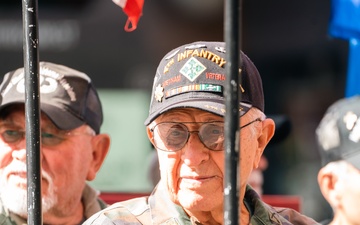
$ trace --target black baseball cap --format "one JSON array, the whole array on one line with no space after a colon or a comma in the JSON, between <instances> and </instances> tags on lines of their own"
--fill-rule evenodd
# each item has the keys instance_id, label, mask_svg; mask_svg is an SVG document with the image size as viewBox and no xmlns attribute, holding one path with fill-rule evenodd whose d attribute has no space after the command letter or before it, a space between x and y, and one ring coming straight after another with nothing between
<instances>
[{"instance_id":1,"label":"black baseball cap","mask_svg":"<svg viewBox=\"0 0 360 225\"><path fill-rule=\"evenodd\" d=\"M169 52L160 62L155 75L151 97L149 116L145 121L145 125L149 124L157 117L161 114L171 109L187 107L196 108L216 114L223 117L225 113L225 108L224 89L227 78L225 71L226 62L225 57L226 50L224 42L210 42L200 41L181 46ZM244 115L251 107L255 107L264 112L264 100L262 82L259 72L251 60L240 50L240 55L242 64L239 70L239 76L241 76L241 84L238 88L241 90L240 111L240 116Z\"/></svg>"},{"instance_id":2,"label":"black baseball cap","mask_svg":"<svg viewBox=\"0 0 360 225\"><path fill-rule=\"evenodd\" d=\"M357 168L360 169L360 96L352 96L354 97L345 98L338 100L329 107L316 130L316 135L319 147L321 159L323 165L333 161L344 160L350 163Z\"/></svg>"},{"instance_id":3,"label":"black baseball cap","mask_svg":"<svg viewBox=\"0 0 360 225\"><path fill-rule=\"evenodd\" d=\"M71 68L61 65L48 62L40 62L39 67L40 108L60 130L69 130L74 129L84 124L89 125L98 135L103 119L102 106L97 92L90 79L86 74ZM0 86L1 99L0 110L10 105L22 103L25 103L25 86L24 67L19 69L6 73Z\"/></svg>"}]
</instances>

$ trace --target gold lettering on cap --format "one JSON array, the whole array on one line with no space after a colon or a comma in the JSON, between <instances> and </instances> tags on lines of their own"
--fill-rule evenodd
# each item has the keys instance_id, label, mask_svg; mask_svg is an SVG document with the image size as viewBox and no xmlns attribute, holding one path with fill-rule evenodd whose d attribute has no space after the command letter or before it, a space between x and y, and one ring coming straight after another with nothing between
<instances>
[{"instance_id":1,"label":"gold lettering on cap","mask_svg":"<svg viewBox=\"0 0 360 225\"><path fill-rule=\"evenodd\" d=\"M178 54L177 59L178 63L179 62L190 57L196 56L199 57L207 59L215 63L221 67L222 67L226 64L226 60L223 58L209 51L203 49L199 52L198 50L186 50L183 52Z\"/></svg>"},{"instance_id":2,"label":"gold lettering on cap","mask_svg":"<svg viewBox=\"0 0 360 225\"><path fill-rule=\"evenodd\" d=\"M213 53L208 51L207 55L207 59L211 60L214 56L214 54Z\"/></svg>"},{"instance_id":3,"label":"gold lettering on cap","mask_svg":"<svg viewBox=\"0 0 360 225\"><path fill-rule=\"evenodd\" d=\"M192 56L199 56L199 54L198 50L195 49L192 54Z\"/></svg>"},{"instance_id":4,"label":"gold lettering on cap","mask_svg":"<svg viewBox=\"0 0 360 225\"><path fill-rule=\"evenodd\" d=\"M199 57L206 58L207 58L208 51L202 50L201 51Z\"/></svg>"},{"instance_id":5,"label":"gold lettering on cap","mask_svg":"<svg viewBox=\"0 0 360 225\"><path fill-rule=\"evenodd\" d=\"M221 58L219 56L215 55L213 56L213 60L215 63L220 65Z\"/></svg>"},{"instance_id":6,"label":"gold lettering on cap","mask_svg":"<svg viewBox=\"0 0 360 225\"><path fill-rule=\"evenodd\" d=\"M164 74L165 74L169 71L170 67L174 64L174 59L173 58L165 65L164 70Z\"/></svg>"},{"instance_id":7,"label":"gold lettering on cap","mask_svg":"<svg viewBox=\"0 0 360 225\"><path fill-rule=\"evenodd\" d=\"M187 58L186 55L186 51L182 53L180 53L179 52L178 57L177 61L180 62L182 60Z\"/></svg>"},{"instance_id":8,"label":"gold lettering on cap","mask_svg":"<svg viewBox=\"0 0 360 225\"><path fill-rule=\"evenodd\" d=\"M192 57L193 50L187 50L186 53L186 58L190 57L191 55Z\"/></svg>"}]
</instances>

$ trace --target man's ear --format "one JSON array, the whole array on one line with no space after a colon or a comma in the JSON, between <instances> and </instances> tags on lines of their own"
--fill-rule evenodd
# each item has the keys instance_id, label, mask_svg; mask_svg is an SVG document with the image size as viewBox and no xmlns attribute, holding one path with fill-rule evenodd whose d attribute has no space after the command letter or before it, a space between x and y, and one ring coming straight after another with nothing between
<instances>
[{"instance_id":1,"label":"man's ear","mask_svg":"<svg viewBox=\"0 0 360 225\"><path fill-rule=\"evenodd\" d=\"M254 168L257 168L260 161L261 155L262 155L265 148L273 136L275 131L275 124L273 120L268 118L263 121L262 122L262 126L261 130L257 139L258 143L257 149L254 162Z\"/></svg>"},{"instance_id":2,"label":"man's ear","mask_svg":"<svg viewBox=\"0 0 360 225\"><path fill-rule=\"evenodd\" d=\"M108 134L97 134L99 135L94 136L91 141L92 151L92 160L87 177L87 180L91 181L91 180L95 179L96 175L104 161L110 147L110 138Z\"/></svg>"},{"instance_id":3,"label":"man's ear","mask_svg":"<svg viewBox=\"0 0 360 225\"><path fill-rule=\"evenodd\" d=\"M339 191L336 187L336 185L339 179L337 175L324 167L323 166L318 173L318 182L320 190L323 196L327 201L330 205L335 207L338 206L339 202Z\"/></svg>"}]
</instances>

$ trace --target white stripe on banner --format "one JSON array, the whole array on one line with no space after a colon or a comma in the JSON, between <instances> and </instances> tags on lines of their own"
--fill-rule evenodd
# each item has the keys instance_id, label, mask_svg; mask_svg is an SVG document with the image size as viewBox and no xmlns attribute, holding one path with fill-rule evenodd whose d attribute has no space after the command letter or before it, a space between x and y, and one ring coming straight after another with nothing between
<instances>
[{"instance_id":1,"label":"white stripe on banner","mask_svg":"<svg viewBox=\"0 0 360 225\"><path fill-rule=\"evenodd\" d=\"M123 8L125 7L127 0L113 0L113 2Z\"/></svg>"}]
</instances>

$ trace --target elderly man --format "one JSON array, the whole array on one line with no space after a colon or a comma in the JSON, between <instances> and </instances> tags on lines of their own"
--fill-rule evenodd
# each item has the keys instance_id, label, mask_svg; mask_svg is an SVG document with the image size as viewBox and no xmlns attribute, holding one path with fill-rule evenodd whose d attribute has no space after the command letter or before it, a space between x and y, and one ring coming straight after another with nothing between
<instances>
[{"instance_id":1,"label":"elderly man","mask_svg":"<svg viewBox=\"0 0 360 225\"><path fill-rule=\"evenodd\" d=\"M109 135L100 133L100 129L103 119L102 109L99 97L89 77L83 73L65 66L46 62L40 62L40 97L41 119L40 124L41 128L41 171L43 220L44 224L65 224L69 225L80 224L91 215L107 206L104 202L97 198L97 192L86 184L86 180L93 180L102 164L109 148L110 140ZM0 110L0 224L27 224L27 195L25 121L24 69L20 68L6 74L0 87L2 99Z\"/></svg>"},{"instance_id":2,"label":"elderly man","mask_svg":"<svg viewBox=\"0 0 360 225\"><path fill-rule=\"evenodd\" d=\"M319 149L323 165L318 174L318 181L321 192L332 208L334 214L333 218L326 222L322 222L325 224L340 225L344 224L351 225L359 225L360 206L359 202L360 196L360 96L352 96L354 97L341 99L332 104L328 109L320 123L317 129L316 134L319 146Z\"/></svg>"},{"instance_id":3,"label":"elderly man","mask_svg":"<svg viewBox=\"0 0 360 225\"><path fill-rule=\"evenodd\" d=\"M117 203L90 218L85 224L220 224L224 224L224 177L225 167L224 138L224 85L227 78L225 74L225 44L221 42L196 42L178 47L167 54L160 62L154 80L149 115L145 122L149 139L158 151L161 180L150 196ZM292 224L316 224L313 220L288 209L277 210L263 203L258 195L247 183L250 174L253 169L258 167L261 156L265 147L272 137L275 129L274 121L265 117L264 112L264 101L261 78L255 66L245 54L241 53L242 60L241 73L242 83L238 86L242 93L242 97L239 107L241 119L240 126L240 139L241 149L239 174L241 178L239 194L239 212L241 224Z\"/></svg>"}]
</instances>

